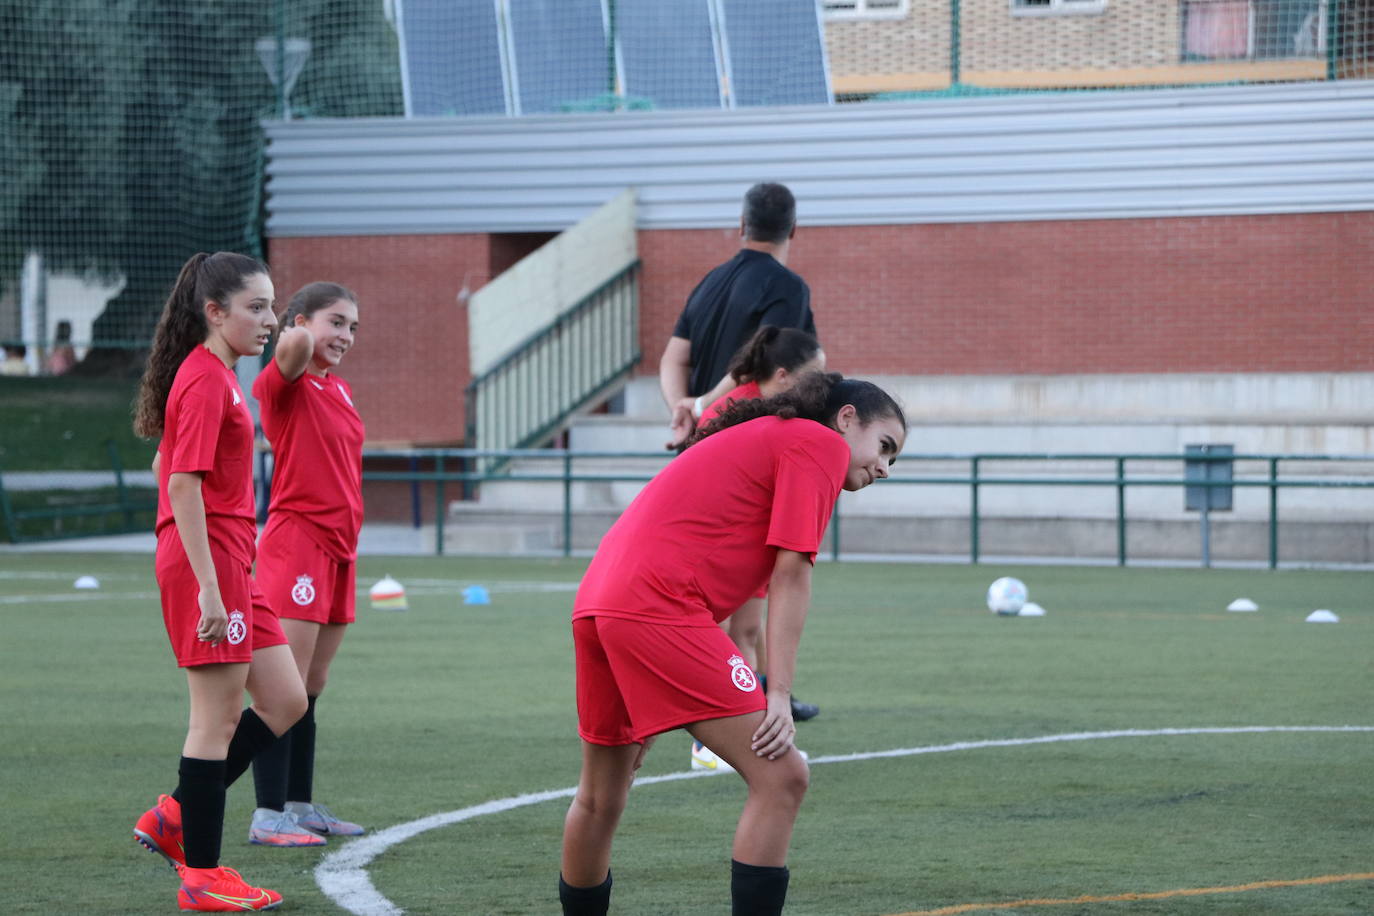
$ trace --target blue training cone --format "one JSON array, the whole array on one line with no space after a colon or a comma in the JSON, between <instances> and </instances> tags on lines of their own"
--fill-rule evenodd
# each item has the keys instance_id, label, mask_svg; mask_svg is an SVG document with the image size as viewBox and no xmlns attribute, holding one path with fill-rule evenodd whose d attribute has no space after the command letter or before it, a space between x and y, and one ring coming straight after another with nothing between
<instances>
[{"instance_id":1,"label":"blue training cone","mask_svg":"<svg viewBox=\"0 0 1374 916\"><path fill-rule=\"evenodd\" d=\"M491 603L490 597L487 589L479 585L473 585L464 588L462 593L465 604L472 605L486 605Z\"/></svg>"}]
</instances>

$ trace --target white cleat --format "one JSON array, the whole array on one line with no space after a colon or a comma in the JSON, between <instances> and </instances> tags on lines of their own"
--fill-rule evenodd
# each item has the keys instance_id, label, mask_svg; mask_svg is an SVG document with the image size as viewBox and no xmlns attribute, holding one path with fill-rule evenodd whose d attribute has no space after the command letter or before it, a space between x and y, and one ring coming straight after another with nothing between
<instances>
[{"instance_id":1,"label":"white cleat","mask_svg":"<svg viewBox=\"0 0 1374 916\"><path fill-rule=\"evenodd\" d=\"M724 772L734 772L734 768L728 763L716 755L699 741L693 741L691 753L691 769Z\"/></svg>"}]
</instances>

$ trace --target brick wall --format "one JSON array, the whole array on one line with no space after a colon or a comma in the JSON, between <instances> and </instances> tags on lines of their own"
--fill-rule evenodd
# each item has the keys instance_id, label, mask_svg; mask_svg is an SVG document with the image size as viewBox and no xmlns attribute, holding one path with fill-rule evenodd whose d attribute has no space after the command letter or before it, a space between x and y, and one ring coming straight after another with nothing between
<instances>
[{"instance_id":1,"label":"brick wall","mask_svg":"<svg viewBox=\"0 0 1374 916\"><path fill-rule=\"evenodd\" d=\"M1374 371L1374 213L1008 223L800 228L789 263L812 287L818 328L833 367L852 374L1023 374ZM493 255L487 235L274 239L269 253L280 299L312 279L331 279L356 289L360 299L360 334L340 373L352 383L371 442L454 443L463 436L462 390L468 381L467 309L454 300L466 273L473 292L487 281ZM656 374L658 357L687 295L709 269L732 256L738 245L738 229L640 232L642 374Z\"/></svg>"},{"instance_id":2,"label":"brick wall","mask_svg":"<svg viewBox=\"0 0 1374 916\"><path fill-rule=\"evenodd\" d=\"M456 300L466 275L472 291L488 280L490 249L486 235L342 237L270 240L269 259L279 301L283 303L299 287L314 280L331 280L352 288L359 298L359 331L354 350L346 357L338 373L352 385L356 403L366 424L368 444L455 444L464 436L463 390L468 381L468 321L466 304Z\"/></svg>"},{"instance_id":3,"label":"brick wall","mask_svg":"<svg viewBox=\"0 0 1374 916\"><path fill-rule=\"evenodd\" d=\"M893 374L1041 374L1218 372L1374 372L1374 213L1362 213L799 229L789 263L811 286L818 330L833 367L849 372ZM703 273L732 254L738 242L735 231L640 232L644 273L641 326L644 372L651 374L683 302Z\"/></svg>"}]
</instances>

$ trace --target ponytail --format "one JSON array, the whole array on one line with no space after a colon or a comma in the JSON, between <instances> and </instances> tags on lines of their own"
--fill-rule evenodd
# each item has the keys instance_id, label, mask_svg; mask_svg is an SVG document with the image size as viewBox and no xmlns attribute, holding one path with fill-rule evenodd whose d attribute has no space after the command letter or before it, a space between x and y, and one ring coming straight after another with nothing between
<instances>
[{"instance_id":1,"label":"ponytail","mask_svg":"<svg viewBox=\"0 0 1374 916\"><path fill-rule=\"evenodd\" d=\"M776 416L782 419L808 419L834 428L836 416L842 407L849 405L855 407L857 419L864 425L886 417L898 419L906 429L905 417L901 407L888 393L873 383L858 379L848 379L835 372L809 372L802 375L790 389L768 398L737 401L686 440L689 446L721 430L764 416Z\"/></svg>"},{"instance_id":2,"label":"ponytail","mask_svg":"<svg viewBox=\"0 0 1374 916\"><path fill-rule=\"evenodd\" d=\"M734 357L729 368L729 373L737 384L762 381L769 378L780 368L793 372L815 359L821 348L819 343L813 335L794 328L782 328L774 326L764 326L759 329Z\"/></svg>"},{"instance_id":3,"label":"ponytail","mask_svg":"<svg viewBox=\"0 0 1374 916\"><path fill-rule=\"evenodd\" d=\"M179 366L194 349L208 338L209 328L204 311L205 302L216 301L226 308L229 297L244 288L248 277L269 272L257 259L229 252L199 253L192 256L183 266L165 304L157 326L137 398L133 427L136 434L145 438L155 438L163 433L167 400Z\"/></svg>"}]
</instances>

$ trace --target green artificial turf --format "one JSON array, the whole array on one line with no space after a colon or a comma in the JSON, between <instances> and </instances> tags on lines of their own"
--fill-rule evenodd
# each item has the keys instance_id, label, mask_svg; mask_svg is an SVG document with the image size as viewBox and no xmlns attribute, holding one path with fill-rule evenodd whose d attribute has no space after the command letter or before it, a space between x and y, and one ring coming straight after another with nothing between
<instances>
[{"instance_id":1,"label":"green artificial turf","mask_svg":"<svg viewBox=\"0 0 1374 916\"><path fill-rule=\"evenodd\" d=\"M1295 732L1124 737L938 751L837 763L826 757L1076 733L1201 727L1374 725L1368 573L821 563L795 691L823 711L798 732L815 765L792 848L789 915L888 916L964 905L1146 894L1374 872L1374 732ZM175 913L173 873L130 839L133 819L173 785L186 716L185 686L164 637L149 556L0 553L0 696L4 697L0 793L11 827L0 840L0 878L10 913ZM364 598L320 704L316 798L373 830L510 797L574 786L579 772L568 611L583 561L363 558L360 586L389 573L408 586L408 612L372 611ZM565 798L495 812L421 833L384 851L366 870L379 892L410 914L549 914L557 911L555 886ZM745 794L737 776L714 776L636 786L616 844L614 914L727 914L730 836ZM1367 879L1140 900L1027 905L977 912L1025 914L1350 914L1374 912L1374 882ZM245 843L253 790L248 779L230 790L223 861L287 897L280 913L345 913L317 887L313 869L330 850L267 849ZM1023 577L1045 618L997 618L982 607L984 588L1001 574ZM656 777L687 770L689 739L681 731L661 737L642 773ZM461 590L476 583L491 590L491 605L464 605ZM1226 603L1244 595L1261 604L1258 614L1226 613ZM1335 626L1302 622L1318 606L1341 615ZM98 593L72 590L80 574L100 577Z\"/></svg>"}]
</instances>

